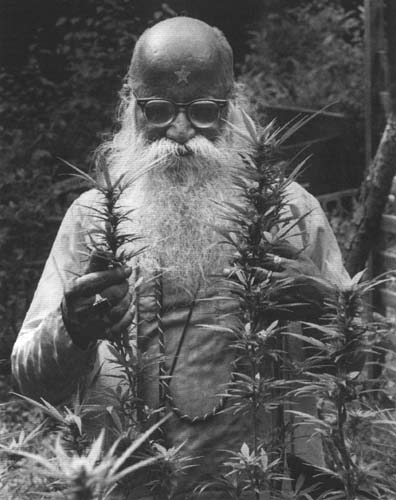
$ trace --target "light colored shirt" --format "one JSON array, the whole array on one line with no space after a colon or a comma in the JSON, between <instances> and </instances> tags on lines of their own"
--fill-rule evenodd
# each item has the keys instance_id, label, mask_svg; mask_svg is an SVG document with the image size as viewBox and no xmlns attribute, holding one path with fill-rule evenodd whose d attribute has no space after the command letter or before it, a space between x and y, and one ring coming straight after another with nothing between
<instances>
[{"instance_id":1,"label":"light colored shirt","mask_svg":"<svg viewBox=\"0 0 396 500\"><path fill-rule=\"evenodd\" d=\"M108 388L115 386L114 367L109 361L108 342L102 341L92 349L82 350L74 345L63 324L60 307L66 284L76 276L84 274L87 266L90 244L90 234L97 222L93 216L92 208L98 201L98 193L92 190L85 193L69 208L60 227L31 305L13 349L12 360L13 373L23 393L34 398L43 398L53 403L66 402L76 390L79 383L83 381L88 389L87 401L91 404L99 404L104 407L117 404ZM180 410L192 416L210 411L218 402L219 394L231 377L233 355L227 346L230 341L226 335L198 327L204 323L218 325L227 310L231 312L234 305L202 300L194 308L190 327L172 379L173 400ZM336 286L342 288L349 285L350 279L343 266L341 254L334 235L317 200L296 183L292 183L287 191L288 208L296 219L307 214L288 236L289 241L296 247L304 250L317 266L324 277ZM167 432L170 444L177 445L185 441L185 455L201 457L199 465L200 473L211 471L225 458L220 454L216 459L214 450L229 448L239 449L249 428L245 418L226 412L207 421L194 424L179 421L176 415L168 422ZM188 304L176 301L165 311L164 319L167 357L172 358L188 311ZM318 465L322 462L321 450L316 439L308 439L313 430L307 426L296 426L290 448L301 457ZM150 335L155 328L148 294L140 303L142 311L141 334L147 340L145 349L155 357L158 352L158 341ZM148 370L142 389L144 396L154 407L158 402L158 376ZM304 398L295 409L315 413L315 398ZM264 434L271 433L271 424L267 417L263 417ZM166 300L172 304L172 297Z\"/></svg>"}]
</instances>

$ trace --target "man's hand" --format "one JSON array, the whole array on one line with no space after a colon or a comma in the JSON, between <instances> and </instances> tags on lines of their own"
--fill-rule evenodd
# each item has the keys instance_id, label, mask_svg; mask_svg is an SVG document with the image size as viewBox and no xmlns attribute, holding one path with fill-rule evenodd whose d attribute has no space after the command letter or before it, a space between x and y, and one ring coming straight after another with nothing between
<instances>
[{"instance_id":1,"label":"man's hand","mask_svg":"<svg viewBox=\"0 0 396 500\"><path fill-rule=\"evenodd\" d=\"M129 326L133 318L133 310L131 306L132 295L129 291L128 278L133 270L126 266L92 272L89 266L87 274L76 279L65 293L62 303L62 314L66 328L76 345L85 349L100 339L113 339L119 337L123 330Z\"/></svg>"},{"instance_id":2,"label":"man's hand","mask_svg":"<svg viewBox=\"0 0 396 500\"><path fill-rule=\"evenodd\" d=\"M317 320L323 313L325 304L335 293L334 287L322 277L321 272L312 260L302 252L289 243L283 242L274 246L274 253L267 255L267 259L262 263L262 268L259 272L260 277L269 280L274 285L271 289L271 301L276 302L281 306L279 311L284 319L304 321L310 321Z\"/></svg>"}]
</instances>

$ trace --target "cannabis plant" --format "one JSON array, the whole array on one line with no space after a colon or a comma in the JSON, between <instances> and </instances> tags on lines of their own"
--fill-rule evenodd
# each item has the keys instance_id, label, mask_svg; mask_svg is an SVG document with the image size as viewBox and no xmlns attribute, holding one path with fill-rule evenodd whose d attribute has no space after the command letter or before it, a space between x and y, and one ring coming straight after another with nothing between
<instances>
[{"instance_id":1,"label":"cannabis plant","mask_svg":"<svg viewBox=\"0 0 396 500\"><path fill-rule=\"evenodd\" d=\"M97 208L88 207L97 223L90 235L91 246L89 267L92 272L132 263L144 249L140 243L140 236L125 231L124 227L130 227L133 216L133 210L127 210L123 207L122 196L131 184L154 167L160 158L137 175L138 176L127 178L126 174L113 181L106 165L99 164L96 180L77 169L79 174L84 176L99 193L101 200ZM114 389L118 402L118 408L114 407L106 408L113 424L113 435L120 438L117 450L127 449L154 420L159 420L165 411L165 398L160 396L160 408L150 408L140 399L139 383L144 369L148 363L158 362L160 371L160 393L165 394L166 377L164 367L164 352L159 360L146 359L140 348L139 343L132 343L132 329L138 327L133 319L131 328L126 328L118 338L110 338L109 351L113 358L109 361L118 368L117 372L121 372L118 388ZM184 461L179 461L179 448L167 450L164 446L161 431L158 431L155 439L147 442L143 455L160 456L156 479L149 484L153 489L160 487L164 496L167 487L172 488L173 479L186 465ZM143 282L142 278L136 278L132 286L132 311L136 312L137 295ZM164 346L163 330L160 317L158 317L158 332L160 345ZM158 288L162 280L159 274L155 278Z\"/></svg>"},{"instance_id":2,"label":"cannabis plant","mask_svg":"<svg viewBox=\"0 0 396 500\"><path fill-rule=\"evenodd\" d=\"M271 273L262 266L271 261L279 249L287 248L287 237L299 222L287 209L287 191L298 170L302 168L302 163L291 176L286 176L280 167L277 155L278 146L302 124L295 122L289 130L274 131L271 123L261 134L257 133L249 118L245 115L246 133L234 130L252 145L252 153L241 155L244 166L243 171L234 172L234 182L238 189L241 202L230 202L223 205L223 218L228 224L215 227L235 256L233 264L226 272L224 287L237 296L241 305L241 326L233 332L235 340L232 346L237 356L233 377L224 395L228 403L226 410L251 418L251 434L238 451L229 450L229 460L223 465L227 472L201 486L198 491L205 491L211 488L221 489L231 498L250 498L245 495L252 495L257 499L269 494L274 498L282 498L282 483L286 478L286 435L288 431L284 414L291 383L285 369L287 353L284 340L287 330L286 322L273 319L277 317L286 317L305 304L279 300L280 293L287 296L289 290L294 284L292 279L270 280ZM263 432L263 423L266 419L265 414L272 416L276 422L275 430L270 434Z\"/></svg>"},{"instance_id":3,"label":"cannabis plant","mask_svg":"<svg viewBox=\"0 0 396 500\"><path fill-rule=\"evenodd\" d=\"M119 456L117 451L119 440L115 441L111 448L107 452L103 452L103 446L105 434L104 428L98 437L88 448L84 453L80 455L69 451L62 445L60 435L54 445L49 448L49 458L18 449L12 446L0 446L2 451L11 455L27 458L37 467L36 472L50 480L52 487L56 486L56 490L62 492L62 497L71 500L101 500L107 497L116 487L118 483L126 477L132 475L141 469L161 460L161 454L145 458L131 465L125 466L127 461L149 438L153 432L165 422L168 417L164 417L139 437Z\"/></svg>"},{"instance_id":4,"label":"cannabis plant","mask_svg":"<svg viewBox=\"0 0 396 500\"><path fill-rule=\"evenodd\" d=\"M277 147L304 123L297 120L287 130L273 131L271 124L259 135L246 115L245 122L246 133L237 132L253 145L252 153L242 157L246 170L234 174L235 183L241 191L242 203L227 203L223 205L224 218L232 229L216 228L237 257L227 273L225 288L230 286L242 306L242 327L234 331L234 348L237 353L236 370L224 396L228 398L228 411L245 414L251 421L251 434L241 446L239 451L229 450L229 459L224 465L226 470L200 486L199 492L220 488L229 498L322 499L393 498L395 481L381 471L384 459L368 461L367 444L372 451L377 432L392 437L396 429L394 418L385 418L381 410L373 407L362 370L365 359L378 353L377 327L362 320L364 296L387 278L361 283L363 272L354 277L349 287L335 290L324 306L318 302L311 313L307 303L288 300L289 290L297 285L292 277L271 282L269 271L262 267L280 251L285 251L289 234L307 214L296 220L287 209L287 189L303 165L299 165L291 175L287 176L277 160ZM327 468L310 465L288 453L287 444L296 425L305 427L323 442ZM293 401L306 396L315 396L320 404L318 416L293 410ZM296 361L288 350L289 341L297 340L304 344L305 361ZM283 320L294 316L303 320L300 310L304 312L303 332L296 332ZM271 414L276 426L269 437L262 429L265 414ZM383 456L390 463L394 447L390 442ZM371 433L364 437L358 429L363 429L365 425L370 427ZM292 482L289 475L297 470L302 475ZM307 321L312 313L313 321Z\"/></svg>"},{"instance_id":5,"label":"cannabis plant","mask_svg":"<svg viewBox=\"0 0 396 500\"><path fill-rule=\"evenodd\" d=\"M166 448L163 443L161 428L168 418L163 407L151 409L141 401L138 386L142 371L147 361L137 345L132 342L132 329L137 326L133 320L131 327L124 330L120 336L109 339L110 362L117 367L117 385L113 391L118 404L105 409L110 421L108 429L103 429L98 439L91 443L86 434L86 417L98 410L97 405L86 405L85 393L88 388L82 385L75 396L73 407L56 408L44 400L37 402L21 396L39 409L55 423L58 436L55 446L49 450L50 458L32 454L24 448L24 436L17 442L1 445L10 458L24 457L38 464L40 474L49 478L67 497L73 500L86 499L102 500L120 483L132 484L148 477L146 485L154 491L159 490L164 498L170 495L178 475L189 465L187 457L179 458L181 445L176 448ZM85 207L90 212L94 228L89 234L90 246L87 256L89 272L105 270L129 263L143 251L138 235L127 233L122 227L124 223L127 227L133 214L122 206L122 194L137 178L126 179L125 175L113 181L106 167L99 165L96 179L71 165L79 177L83 177L98 194L99 202L95 207ZM132 310L136 308L136 294L142 282L136 279L131 290L133 295ZM102 450L103 444L110 436L113 443L108 453ZM136 475L137 471L150 468L156 473Z\"/></svg>"}]
</instances>

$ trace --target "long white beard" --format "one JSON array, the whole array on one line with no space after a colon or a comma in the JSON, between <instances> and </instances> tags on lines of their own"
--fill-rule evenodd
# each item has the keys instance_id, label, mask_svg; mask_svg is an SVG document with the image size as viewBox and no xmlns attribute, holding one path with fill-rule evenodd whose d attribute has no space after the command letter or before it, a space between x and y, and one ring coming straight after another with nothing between
<instances>
[{"instance_id":1,"label":"long white beard","mask_svg":"<svg viewBox=\"0 0 396 500\"><path fill-rule=\"evenodd\" d=\"M167 176L166 171L157 176L147 187L144 192L145 204L137 213L140 232L144 231L148 248L141 259L140 264L146 270L161 269L175 288L183 288L192 292L199 287L208 285L212 276L221 273L222 269L227 266L229 249L225 245L220 243L221 238L213 225L220 224L219 217L219 208L212 200L224 201L226 192L230 191L226 183L213 180L205 185L194 184L194 176L190 175L188 181L178 185L173 182L172 178Z\"/></svg>"},{"instance_id":2,"label":"long white beard","mask_svg":"<svg viewBox=\"0 0 396 500\"><path fill-rule=\"evenodd\" d=\"M229 262L231 249L223 241L214 225L226 227L228 223L221 218L222 209L218 204L236 199L237 191L231 178L235 168L243 168L238 155L232 151L224 139L220 139L215 144L202 137L195 137L186 144L193 154L179 156L187 150L176 143L165 138L151 143L146 143L140 134L128 132L128 140L124 142L124 148L120 148L120 137L118 137L118 147L110 167L110 173L117 176L124 174L137 178L123 194L122 203L125 208L134 208L131 218L132 223L127 230L141 236L145 250L139 258L139 267L144 276L161 271L172 288L176 290L182 289L193 293L199 288L206 288L214 275L219 275ZM153 167L147 170L154 163Z\"/></svg>"}]
</instances>

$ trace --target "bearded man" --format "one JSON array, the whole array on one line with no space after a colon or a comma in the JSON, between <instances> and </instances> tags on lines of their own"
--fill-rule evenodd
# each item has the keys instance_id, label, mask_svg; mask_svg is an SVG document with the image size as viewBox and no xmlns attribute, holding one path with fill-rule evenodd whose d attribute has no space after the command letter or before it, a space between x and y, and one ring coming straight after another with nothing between
<instances>
[{"instance_id":1,"label":"bearded man","mask_svg":"<svg viewBox=\"0 0 396 500\"><path fill-rule=\"evenodd\" d=\"M98 150L98 159L105 164L113 180L125 175L138 179L122 192L123 207L134 210L123 230L141 236L145 250L125 266L98 270L87 259L98 222L94 210L101 205L97 191L91 190L81 196L66 213L13 352L13 371L23 393L55 403L66 402L82 380L89 380L90 399L106 407L109 387L115 384L106 340L116 337L127 328L132 328L131 338L138 338L145 352L154 358L158 355L157 320L157 301L153 277L161 274L163 283L161 311L168 373L175 358L170 385L173 414L164 429L168 446L182 445L184 455L196 458L195 467L188 470L178 486L174 498L187 498L200 478L209 475L225 461L224 449L238 451L250 430L245 418L230 412L218 412L223 403L220 395L232 376L234 355L228 335L218 332L217 326L236 326L238 303L210 299L216 296L216 278L229 266L233 256L212 225L221 219L219 203L239 199L232 172L243 167L240 153L249 149L234 131L244 127L233 75L232 50L222 33L200 21L184 17L162 21L146 31L136 44L122 95L120 130ZM324 300L335 286L341 287L349 283L335 238L317 201L294 182L288 189L288 209L296 218L308 214L290 237L293 252L273 257L277 270L269 266L268 279L296 276ZM309 441L296 429L292 449L301 459L319 465L324 461L316 440ZM142 380L141 392L145 403L154 409L159 406L158 367L148 368ZM135 294L139 320L131 327L134 310L131 291L140 277L144 283ZM300 408L315 413L315 400L306 397ZM128 498L144 498L147 493L132 492ZM314 278L319 276L329 283L321 288ZM271 434L271 419L267 419L264 432ZM208 498L227 498L218 493L211 492ZM104 316L99 304L109 305ZM188 317L188 329L183 330Z\"/></svg>"}]
</instances>

